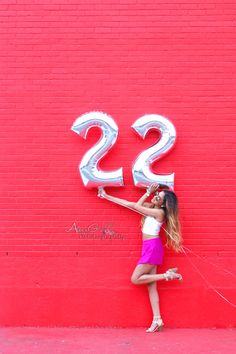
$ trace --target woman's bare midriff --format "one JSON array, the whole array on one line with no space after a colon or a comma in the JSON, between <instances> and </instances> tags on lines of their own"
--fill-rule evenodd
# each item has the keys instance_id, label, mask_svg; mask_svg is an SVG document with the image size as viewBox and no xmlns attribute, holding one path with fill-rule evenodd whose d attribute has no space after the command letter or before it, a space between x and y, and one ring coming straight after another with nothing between
<instances>
[{"instance_id":1,"label":"woman's bare midriff","mask_svg":"<svg viewBox=\"0 0 236 354\"><path fill-rule=\"evenodd\" d=\"M155 235L150 235L143 233L142 234L142 238L143 240L147 240L155 238L159 238L159 235L153 236Z\"/></svg>"}]
</instances>

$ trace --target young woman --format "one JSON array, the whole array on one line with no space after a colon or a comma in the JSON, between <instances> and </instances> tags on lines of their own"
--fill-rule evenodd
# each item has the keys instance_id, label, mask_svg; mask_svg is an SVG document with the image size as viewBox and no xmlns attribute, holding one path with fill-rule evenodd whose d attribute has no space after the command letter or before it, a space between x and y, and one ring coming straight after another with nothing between
<instances>
[{"instance_id":1,"label":"young woman","mask_svg":"<svg viewBox=\"0 0 236 354\"><path fill-rule=\"evenodd\" d=\"M163 248L159 234L161 226L166 222L166 228L167 246L171 247L177 252L181 250L181 244L182 240L180 230L180 225L178 213L178 202L175 192L159 188L163 185L153 184L147 189L145 194L136 202L132 202L109 195L100 187L98 196L133 210L139 213L143 214L142 223L142 255L131 277L132 283L137 285L142 284L147 284L153 315L153 320L151 325L145 332L151 332L160 331L163 327L163 322L161 318L159 304L159 298L156 286L156 282L162 280L170 280L177 279L182 280L182 276L177 273L177 268L172 268L168 270L163 274L156 274L157 265L161 265L163 260ZM147 198L154 193L156 194L151 198L151 203L146 202Z\"/></svg>"}]
</instances>

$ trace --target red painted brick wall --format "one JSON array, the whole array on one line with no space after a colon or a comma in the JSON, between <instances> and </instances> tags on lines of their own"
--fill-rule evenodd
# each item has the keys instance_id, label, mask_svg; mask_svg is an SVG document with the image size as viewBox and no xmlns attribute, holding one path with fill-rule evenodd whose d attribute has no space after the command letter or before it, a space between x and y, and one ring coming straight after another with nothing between
<instances>
[{"instance_id":1,"label":"red painted brick wall","mask_svg":"<svg viewBox=\"0 0 236 354\"><path fill-rule=\"evenodd\" d=\"M235 63L236 59L235 44L236 36L235 27L236 5L234 1L223 2L216 0L193 1L189 0L154 1L148 0L94 1L38 0L4 0L0 4L1 16L0 38L1 50L1 181L0 298L1 304L0 325L55 325L144 326L152 319L146 286L136 287L130 283L130 276L140 254L141 240L138 215L96 197L96 191L84 189L77 167L83 155L97 140L100 133L96 130L90 132L86 141L71 131L71 126L77 117L86 112L97 110L110 114L119 125L119 137L117 143L101 164L106 171L124 167L125 187L108 189L115 195L136 201L142 191L133 185L131 170L132 164L137 155L156 141L158 135L152 131L143 142L131 129L132 123L143 114L156 113L169 118L176 127L178 138L174 149L153 168L156 173L175 172L175 189L179 197L185 246L204 259L192 255L191 259L211 285L231 301L235 302L236 278L222 270L227 269L235 273L236 176L235 157ZM158 282L163 319L168 327L229 327L235 324L235 309L216 294L203 280L185 256L166 250L164 264L160 272L171 266L178 266L185 282Z\"/></svg>"}]
</instances>

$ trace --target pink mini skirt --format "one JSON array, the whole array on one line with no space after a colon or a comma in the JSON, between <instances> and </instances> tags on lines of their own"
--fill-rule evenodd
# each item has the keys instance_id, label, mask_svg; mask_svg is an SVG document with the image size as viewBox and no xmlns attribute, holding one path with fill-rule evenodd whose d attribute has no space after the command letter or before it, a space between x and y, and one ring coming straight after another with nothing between
<instances>
[{"instance_id":1,"label":"pink mini skirt","mask_svg":"<svg viewBox=\"0 0 236 354\"><path fill-rule=\"evenodd\" d=\"M141 257L138 262L138 264L146 264L161 265L163 261L164 252L161 240L160 238L154 238L147 240L143 240L142 247L142 253Z\"/></svg>"}]
</instances>

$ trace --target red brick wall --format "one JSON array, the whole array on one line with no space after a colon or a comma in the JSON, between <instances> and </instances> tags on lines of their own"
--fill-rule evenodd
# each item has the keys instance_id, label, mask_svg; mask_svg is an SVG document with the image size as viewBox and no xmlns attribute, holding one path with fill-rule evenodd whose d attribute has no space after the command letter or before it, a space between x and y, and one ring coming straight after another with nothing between
<instances>
[{"instance_id":1,"label":"red brick wall","mask_svg":"<svg viewBox=\"0 0 236 354\"><path fill-rule=\"evenodd\" d=\"M152 131L143 142L131 129L132 123L143 114L156 113L169 118L175 125L178 135L175 147L166 157L152 167L156 173L175 172L175 189L179 197L185 246L204 259L190 258L210 283L230 301L235 302L235 278L222 270L227 269L235 273L235 204L236 200L235 133L235 42L236 36L235 27L236 5L234 1L223 2L216 0L193 1L189 0L154 1L146 0L107 1L25 0L4 0L0 4L1 16L0 38L1 50L1 181L0 298L1 304L0 325L83 325L144 326L151 320L151 311L145 286L136 287L130 283L130 276L140 254L141 240L138 215L96 197L96 190L85 190L76 168L83 155L97 140L100 133L96 130L90 132L86 141L71 131L71 126L77 117L86 112L97 110L110 114L120 127L117 143L101 164L106 171L123 167L126 187L109 189L114 194L135 201L141 194L141 190L133 186L131 167L137 155L156 141L158 135ZM235 318L233 307L220 298L202 279L185 256L166 250L164 264L160 272L171 266L178 266L185 282L158 283L163 319L168 327L231 327ZM105 238L107 231L114 232L111 239ZM92 233L91 226L95 224L97 229Z\"/></svg>"}]
</instances>

